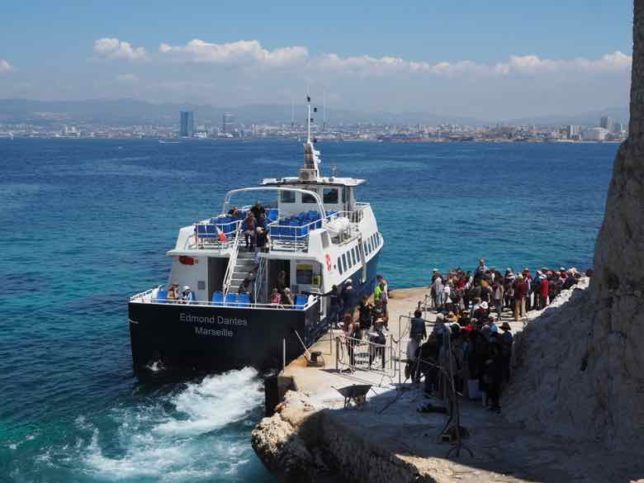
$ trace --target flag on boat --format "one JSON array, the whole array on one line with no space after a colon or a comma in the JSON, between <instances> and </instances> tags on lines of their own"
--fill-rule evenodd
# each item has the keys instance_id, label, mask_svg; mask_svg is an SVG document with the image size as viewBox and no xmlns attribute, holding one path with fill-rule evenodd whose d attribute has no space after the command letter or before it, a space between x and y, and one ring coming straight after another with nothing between
<instances>
[{"instance_id":1,"label":"flag on boat","mask_svg":"<svg viewBox=\"0 0 644 483\"><path fill-rule=\"evenodd\" d=\"M216 227L218 238L220 242L226 242L227 240L227 238L225 234L221 229L220 227L216 225L215 227Z\"/></svg>"}]
</instances>

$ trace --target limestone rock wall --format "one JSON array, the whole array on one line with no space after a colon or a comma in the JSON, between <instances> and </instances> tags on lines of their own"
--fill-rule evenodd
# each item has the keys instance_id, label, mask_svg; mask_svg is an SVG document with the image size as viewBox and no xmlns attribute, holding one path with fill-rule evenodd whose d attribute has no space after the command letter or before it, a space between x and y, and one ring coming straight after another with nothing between
<instances>
[{"instance_id":1,"label":"limestone rock wall","mask_svg":"<svg viewBox=\"0 0 644 483\"><path fill-rule=\"evenodd\" d=\"M359 429L349 427L341 417L334 417L333 411L313 406L306 395L295 391L289 391L273 416L264 418L252 432L251 441L254 450L267 467L279 475L281 480L300 483L311 481L338 481L338 474L343 481L368 482L414 482L433 481L433 478L421 475L415 465L371 443L361 436Z\"/></svg>"},{"instance_id":2,"label":"limestone rock wall","mask_svg":"<svg viewBox=\"0 0 644 483\"><path fill-rule=\"evenodd\" d=\"M634 43L630 110L629 137L618 151L609 188L603 224L596 242L594 264L595 272L589 293L574 299L554 317L538 320L526 331L524 339L518 349L518 364L515 381L506 399L509 418L524 421L527 425L544 424L544 430L559 432L565 431L577 436L599 439L611 444L630 443L644 438L644 0L635 0L633 37ZM539 408L530 400L539 402L543 407Z\"/></svg>"}]
</instances>

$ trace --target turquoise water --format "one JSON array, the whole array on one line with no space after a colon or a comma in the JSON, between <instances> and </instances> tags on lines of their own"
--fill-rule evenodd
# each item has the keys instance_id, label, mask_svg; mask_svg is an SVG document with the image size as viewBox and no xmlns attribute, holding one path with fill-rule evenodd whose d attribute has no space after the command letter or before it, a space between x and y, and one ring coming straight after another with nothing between
<instances>
[{"instance_id":1,"label":"turquoise water","mask_svg":"<svg viewBox=\"0 0 644 483\"><path fill-rule=\"evenodd\" d=\"M173 246L178 228L217 212L226 189L256 184L260 178L295 174L301 162L301 146L295 142L195 142L162 145L155 141L53 140L0 140L0 279L4 282L0 295L0 481L260 481L272 479L253 454L248 441L251 428L262 415L263 396L257 375L249 369L180 384L150 386L138 383L131 373L127 318L127 295L164 281L169 267L163 253ZM372 202L386 242L380 266L393 288L425 284L431 268L474 267L482 255L495 267L590 266L594 240L600 223L616 145L584 144L463 144L417 145L366 143L321 143L324 171L335 165L337 175L368 178L360 198Z\"/></svg>"}]
</instances>

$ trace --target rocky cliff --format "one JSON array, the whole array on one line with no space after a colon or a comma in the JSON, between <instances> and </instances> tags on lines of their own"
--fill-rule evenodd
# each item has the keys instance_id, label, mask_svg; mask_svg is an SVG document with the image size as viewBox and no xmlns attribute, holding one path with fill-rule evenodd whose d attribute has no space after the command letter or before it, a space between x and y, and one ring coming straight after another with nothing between
<instances>
[{"instance_id":1,"label":"rocky cliff","mask_svg":"<svg viewBox=\"0 0 644 483\"><path fill-rule=\"evenodd\" d=\"M631 91L629 137L618 150L608 194L603 224L596 243L594 262L595 272L589 292L572 298L567 306L537 320L525 331L517 349L518 365L513 384L506 398L506 417L524 422L529 426L585 438L598 439L612 445L627 444L644 437L644 0L636 0L634 7L634 47Z\"/></svg>"}]
</instances>

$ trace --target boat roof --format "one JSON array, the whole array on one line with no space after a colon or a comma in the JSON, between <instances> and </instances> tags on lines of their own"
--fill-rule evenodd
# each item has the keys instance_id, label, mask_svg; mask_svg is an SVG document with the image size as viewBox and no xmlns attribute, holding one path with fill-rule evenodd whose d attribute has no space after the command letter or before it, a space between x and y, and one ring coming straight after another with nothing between
<instances>
[{"instance_id":1,"label":"boat roof","mask_svg":"<svg viewBox=\"0 0 644 483\"><path fill-rule=\"evenodd\" d=\"M298 177L266 178L262 180L260 184L264 186L270 186L293 185L301 186L322 185L328 185L352 187L358 186L364 184L367 180L348 177L338 177L333 176L329 177L320 177L309 181L303 180Z\"/></svg>"}]
</instances>

